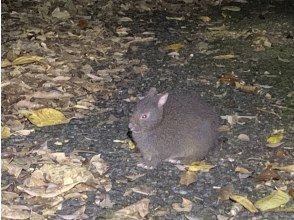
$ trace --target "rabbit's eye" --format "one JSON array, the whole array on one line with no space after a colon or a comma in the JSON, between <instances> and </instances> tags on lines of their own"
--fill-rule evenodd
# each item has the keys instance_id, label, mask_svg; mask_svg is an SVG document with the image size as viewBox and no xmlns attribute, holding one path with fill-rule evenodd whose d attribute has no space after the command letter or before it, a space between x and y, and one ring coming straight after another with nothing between
<instances>
[{"instance_id":1,"label":"rabbit's eye","mask_svg":"<svg viewBox=\"0 0 294 220\"><path fill-rule=\"evenodd\" d=\"M142 119L146 119L147 117L146 113L145 115L144 113L141 117Z\"/></svg>"}]
</instances>

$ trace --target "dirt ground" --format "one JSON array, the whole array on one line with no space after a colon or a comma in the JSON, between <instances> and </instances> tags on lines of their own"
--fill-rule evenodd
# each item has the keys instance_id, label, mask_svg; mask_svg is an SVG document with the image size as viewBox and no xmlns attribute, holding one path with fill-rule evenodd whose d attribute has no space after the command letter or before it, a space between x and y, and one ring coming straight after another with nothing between
<instances>
[{"instance_id":1,"label":"dirt ground","mask_svg":"<svg viewBox=\"0 0 294 220\"><path fill-rule=\"evenodd\" d=\"M231 3L213 6L200 6L194 2L168 1L69 1L3 1L2 6L2 94L1 98L2 148L2 217L10 219L216 219L294 219L293 161L294 65L294 3L290 1L253 1L249 3ZM204 163L211 169L187 173L188 167L165 163L152 170L145 170L136 166L141 154L128 141L128 121L134 105L152 86L161 92L173 90L193 90L215 107L222 120L219 145L205 158ZM60 123L52 115L52 109L64 114ZM51 108L50 113L34 115L36 109ZM54 126L42 126L53 122ZM280 191L278 198L272 195Z\"/></svg>"}]
</instances>

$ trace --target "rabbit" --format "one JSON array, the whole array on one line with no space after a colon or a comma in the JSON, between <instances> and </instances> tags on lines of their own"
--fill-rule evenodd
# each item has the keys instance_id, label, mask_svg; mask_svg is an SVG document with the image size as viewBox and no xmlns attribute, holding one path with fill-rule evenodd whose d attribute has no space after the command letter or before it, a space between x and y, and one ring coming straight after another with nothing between
<instances>
[{"instance_id":1,"label":"rabbit","mask_svg":"<svg viewBox=\"0 0 294 220\"><path fill-rule=\"evenodd\" d=\"M189 163L203 159L211 148L215 145L218 134L217 129L219 122L219 118L213 108L203 101L193 92L176 92L157 94L156 88L151 88L146 97L138 102L130 119L129 128L132 133L132 137L140 151L143 157L138 166L148 169L152 169L162 162L167 161L174 163Z\"/></svg>"}]
</instances>

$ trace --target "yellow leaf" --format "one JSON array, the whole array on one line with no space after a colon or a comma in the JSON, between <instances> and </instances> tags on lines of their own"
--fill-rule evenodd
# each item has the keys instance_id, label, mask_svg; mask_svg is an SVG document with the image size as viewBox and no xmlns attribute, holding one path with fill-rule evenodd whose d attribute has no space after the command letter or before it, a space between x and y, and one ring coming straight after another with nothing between
<instances>
[{"instance_id":1,"label":"yellow leaf","mask_svg":"<svg viewBox=\"0 0 294 220\"><path fill-rule=\"evenodd\" d=\"M215 166L207 164L206 164L203 162L195 162L193 163L187 167L187 170L192 172L196 172L200 171L205 172L209 172L209 170Z\"/></svg>"},{"instance_id":2,"label":"yellow leaf","mask_svg":"<svg viewBox=\"0 0 294 220\"><path fill-rule=\"evenodd\" d=\"M283 138L283 133L275 133L277 134L273 134L267 138L267 142L270 144L277 144L281 142Z\"/></svg>"},{"instance_id":3,"label":"yellow leaf","mask_svg":"<svg viewBox=\"0 0 294 220\"><path fill-rule=\"evenodd\" d=\"M235 168L235 172L238 172L243 174L247 174L252 173L250 171L245 168L238 166Z\"/></svg>"},{"instance_id":4,"label":"yellow leaf","mask_svg":"<svg viewBox=\"0 0 294 220\"><path fill-rule=\"evenodd\" d=\"M225 6L221 8L221 10L225 10L237 12L241 10L241 8L237 6Z\"/></svg>"},{"instance_id":5,"label":"yellow leaf","mask_svg":"<svg viewBox=\"0 0 294 220\"><path fill-rule=\"evenodd\" d=\"M294 172L294 165L286 165L288 166L276 167L274 165L273 169L275 169L287 172Z\"/></svg>"},{"instance_id":6,"label":"yellow leaf","mask_svg":"<svg viewBox=\"0 0 294 220\"><path fill-rule=\"evenodd\" d=\"M258 211L251 201L245 197L244 196L236 195L231 195L230 198L231 199L236 202L242 205L243 206L248 210L253 213L258 212Z\"/></svg>"},{"instance_id":7,"label":"yellow leaf","mask_svg":"<svg viewBox=\"0 0 294 220\"><path fill-rule=\"evenodd\" d=\"M19 112L27 118L30 122L39 127L49 126L51 125L55 125L59 124L68 123L69 121L61 112L52 108L45 108L34 111L25 111Z\"/></svg>"},{"instance_id":8,"label":"yellow leaf","mask_svg":"<svg viewBox=\"0 0 294 220\"><path fill-rule=\"evenodd\" d=\"M188 172L186 172L182 175L180 179L180 183L181 185L185 185L187 186L196 181L196 172L186 171Z\"/></svg>"},{"instance_id":9,"label":"yellow leaf","mask_svg":"<svg viewBox=\"0 0 294 220\"><path fill-rule=\"evenodd\" d=\"M34 55L27 55L19 57L12 61L12 65L20 65L27 64L35 62L44 62L45 59L42 57Z\"/></svg>"},{"instance_id":10,"label":"yellow leaf","mask_svg":"<svg viewBox=\"0 0 294 220\"><path fill-rule=\"evenodd\" d=\"M9 138L11 134L10 132L10 128L6 126L4 126L3 128L2 126L1 133L1 139Z\"/></svg>"},{"instance_id":11,"label":"yellow leaf","mask_svg":"<svg viewBox=\"0 0 294 220\"><path fill-rule=\"evenodd\" d=\"M1 64L1 67L4 68L12 65L12 64L8 59L4 59Z\"/></svg>"},{"instance_id":12,"label":"yellow leaf","mask_svg":"<svg viewBox=\"0 0 294 220\"><path fill-rule=\"evenodd\" d=\"M185 46L183 44L179 43L173 43L175 44L171 44L165 47L164 50L168 51L168 50L172 51L176 51L176 52L183 48Z\"/></svg>"},{"instance_id":13,"label":"yellow leaf","mask_svg":"<svg viewBox=\"0 0 294 220\"><path fill-rule=\"evenodd\" d=\"M198 18L202 21L206 23L211 21L211 18L207 16L199 16Z\"/></svg>"},{"instance_id":14,"label":"yellow leaf","mask_svg":"<svg viewBox=\"0 0 294 220\"><path fill-rule=\"evenodd\" d=\"M223 55L218 55L213 57L214 59L219 60L223 60L236 58L239 57L233 54L225 54Z\"/></svg>"},{"instance_id":15,"label":"yellow leaf","mask_svg":"<svg viewBox=\"0 0 294 220\"><path fill-rule=\"evenodd\" d=\"M265 211L279 207L282 205L286 204L290 199L291 197L286 193L280 190L277 190L273 192L268 196L263 198L255 202L255 206L262 211Z\"/></svg>"},{"instance_id":16,"label":"yellow leaf","mask_svg":"<svg viewBox=\"0 0 294 220\"><path fill-rule=\"evenodd\" d=\"M131 140L129 140L128 143L128 147L132 150L134 150L136 147L135 143Z\"/></svg>"}]
</instances>

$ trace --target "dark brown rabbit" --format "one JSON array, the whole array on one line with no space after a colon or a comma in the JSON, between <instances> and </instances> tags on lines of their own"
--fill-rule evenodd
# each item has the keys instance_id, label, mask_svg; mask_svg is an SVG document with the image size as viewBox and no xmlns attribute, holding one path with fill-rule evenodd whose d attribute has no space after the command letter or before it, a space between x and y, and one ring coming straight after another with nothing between
<instances>
[{"instance_id":1,"label":"dark brown rabbit","mask_svg":"<svg viewBox=\"0 0 294 220\"><path fill-rule=\"evenodd\" d=\"M132 136L143 156L143 161L137 165L146 168L153 168L160 163L164 161L168 161L176 163L188 163L202 159L215 144L217 137L217 130L219 118L210 106L204 102L196 95L192 93L172 93L156 94L156 88L151 88L147 96L136 105L135 110L130 120L129 127L132 132Z\"/></svg>"}]
</instances>

